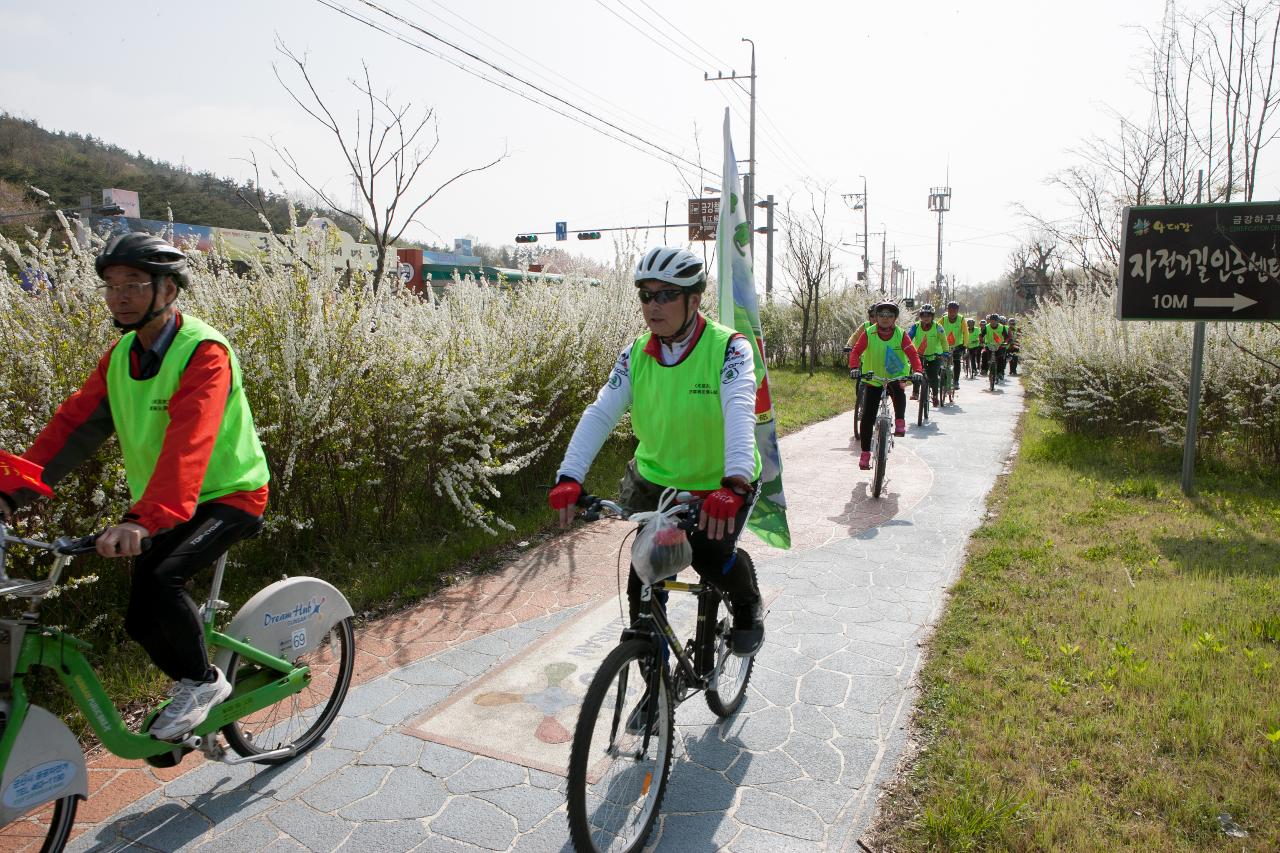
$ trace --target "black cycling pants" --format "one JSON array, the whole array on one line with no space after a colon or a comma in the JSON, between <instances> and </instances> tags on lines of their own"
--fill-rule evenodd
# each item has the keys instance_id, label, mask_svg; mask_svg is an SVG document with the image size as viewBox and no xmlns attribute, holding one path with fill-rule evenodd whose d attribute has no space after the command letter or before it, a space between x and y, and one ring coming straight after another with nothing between
<instances>
[{"instance_id":1,"label":"black cycling pants","mask_svg":"<svg viewBox=\"0 0 1280 853\"><path fill-rule=\"evenodd\" d=\"M866 384L864 394L865 394L863 411L860 427L860 440L862 452L870 452L874 428L884 390L881 385ZM889 393L892 400L896 420L905 420L906 396L900 382L892 380L889 384Z\"/></svg>"},{"instance_id":2,"label":"black cycling pants","mask_svg":"<svg viewBox=\"0 0 1280 853\"><path fill-rule=\"evenodd\" d=\"M993 366L997 373L997 377L1003 377L1005 368L1007 353L1005 349L1001 348L994 351L994 359L992 358L993 352L987 349L983 349L982 364L982 371L985 376L990 366Z\"/></svg>"},{"instance_id":3,"label":"black cycling pants","mask_svg":"<svg viewBox=\"0 0 1280 853\"><path fill-rule=\"evenodd\" d=\"M704 530L689 535L693 553L692 566L704 582L716 588L732 606L751 605L760 600L760 592L751 573L736 568L736 542L744 528L754 502L748 498L736 515L734 532L721 540L709 540ZM630 512L650 511L656 510L664 488L645 479L638 473L633 459L629 464L621 484L620 503ZM643 584L632 565L629 572L627 588L629 619L633 625L640 614L642 605L641 594Z\"/></svg>"},{"instance_id":4,"label":"black cycling pants","mask_svg":"<svg viewBox=\"0 0 1280 853\"><path fill-rule=\"evenodd\" d=\"M936 356L929 360L925 360L924 365L924 373L929 387L935 395L940 389L942 381L941 376L942 364L942 360L941 356ZM913 382L913 395L918 396L921 390L921 383L917 382Z\"/></svg>"},{"instance_id":5,"label":"black cycling pants","mask_svg":"<svg viewBox=\"0 0 1280 853\"><path fill-rule=\"evenodd\" d=\"M953 351L951 360L952 370L952 387L959 390L959 384L964 364L964 359L966 351L965 347L962 345L956 347Z\"/></svg>"},{"instance_id":6,"label":"black cycling pants","mask_svg":"<svg viewBox=\"0 0 1280 853\"><path fill-rule=\"evenodd\" d=\"M978 346L966 350L967 363L971 371L975 374L980 373L980 358L981 350Z\"/></svg>"},{"instance_id":7,"label":"black cycling pants","mask_svg":"<svg viewBox=\"0 0 1280 853\"><path fill-rule=\"evenodd\" d=\"M125 622L126 632L144 648L158 668L172 679L204 680L210 671L199 610L186 590L186 582L199 571L211 565L236 542L258 533L262 519L225 504L210 502L199 505L190 520L154 537L151 548L135 559L132 570L130 596Z\"/></svg>"}]
</instances>

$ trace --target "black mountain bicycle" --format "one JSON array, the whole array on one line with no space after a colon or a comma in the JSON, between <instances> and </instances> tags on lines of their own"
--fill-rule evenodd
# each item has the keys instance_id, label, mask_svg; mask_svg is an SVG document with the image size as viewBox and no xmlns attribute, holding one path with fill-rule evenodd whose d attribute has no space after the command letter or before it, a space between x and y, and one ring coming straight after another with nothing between
<instances>
[{"instance_id":1,"label":"black mountain bicycle","mask_svg":"<svg viewBox=\"0 0 1280 853\"><path fill-rule=\"evenodd\" d=\"M658 815L671 769L675 706L702 692L711 711L722 719L736 712L743 702L755 659L735 656L731 650L732 616L717 591L709 585L666 580L642 587L643 610L637 622L623 632L620 643L606 656L588 687L575 728L567 777L568 819L572 841L576 851L629 853L643 848ZM660 591L687 592L697 597L697 625L694 637L681 644L668 620ZM624 521L631 516L621 505L585 494L579 500L584 521L598 520L603 509ZM695 531L701 502L684 493L678 525L687 532ZM750 555L738 548L736 569L756 573Z\"/></svg>"}]
</instances>

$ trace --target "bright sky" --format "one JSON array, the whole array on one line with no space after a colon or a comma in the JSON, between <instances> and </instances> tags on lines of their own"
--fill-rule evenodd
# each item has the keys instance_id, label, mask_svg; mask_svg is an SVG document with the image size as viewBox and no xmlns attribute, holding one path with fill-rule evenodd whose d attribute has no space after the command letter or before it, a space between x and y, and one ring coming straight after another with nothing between
<instances>
[{"instance_id":1,"label":"bright sky","mask_svg":"<svg viewBox=\"0 0 1280 853\"><path fill-rule=\"evenodd\" d=\"M737 156L748 154L747 97L732 84L703 82L703 71L747 74L754 38L758 69L757 193L807 204L806 180L830 187L829 227L851 244L862 229L862 214L846 208L839 196L868 186L870 231L888 231L888 245L923 285L934 273L937 219L926 207L930 187L950 181L954 200L944 226L944 269L964 285L998 277L1026 225L1013 206L1019 202L1053 217L1065 212L1045 178L1074 161L1069 150L1090 134L1112 132L1107 106L1141 119L1149 102L1135 78L1148 28L1159 28L1164 0L1074 0L1070 3L983 2L677 2L673 0L576 0L538 3L501 0L378 0L385 8L648 140L704 163L706 185L719 186L722 113L730 105ZM347 81L367 61L377 89L390 90L392 101L436 108L441 142L418 188L424 194L459 171L507 154L499 165L447 187L424 211L407 236L444 243L468 234L490 244L512 243L517 232L552 230L557 219L569 221L569 250L612 259L613 241L573 241L575 230L653 223L685 221L687 186L676 168L459 70L453 62L477 63L355 0L334 0L450 58L446 62L352 20L314 0L225 0L193 9L169 2L28 4L2 0L6 48L0 63L0 108L52 129L85 133L155 158L243 180L250 152L269 163L268 137L291 149L309 175L346 201L351 186L333 139L292 103L272 73L273 62L295 83L273 46L276 38L309 57L316 83L337 114L353 118L357 100ZM850 245L842 257L848 274L861 267L860 250ZM872 236L873 264L879 263L880 239ZM482 73L529 91L488 68ZM287 189L299 185L279 169ZM661 229L642 242L661 243Z\"/></svg>"}]
</instances>

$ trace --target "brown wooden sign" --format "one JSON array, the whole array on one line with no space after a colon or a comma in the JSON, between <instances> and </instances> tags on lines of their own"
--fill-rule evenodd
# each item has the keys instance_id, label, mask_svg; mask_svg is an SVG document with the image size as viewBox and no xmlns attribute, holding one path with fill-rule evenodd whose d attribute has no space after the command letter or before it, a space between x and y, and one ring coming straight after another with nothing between
<instances>
[{"instance_id":1,"label":"brown wooden sign","mask_svg":"<svg viewBox=\"0 0 1280 853\"><path fill-rule=\"evenodd\" d=\"M720 198L696 198L688 200L688 240L693 241L712 241L716 239L716 234L720 202Z\"/></svg>"}]
</instances>

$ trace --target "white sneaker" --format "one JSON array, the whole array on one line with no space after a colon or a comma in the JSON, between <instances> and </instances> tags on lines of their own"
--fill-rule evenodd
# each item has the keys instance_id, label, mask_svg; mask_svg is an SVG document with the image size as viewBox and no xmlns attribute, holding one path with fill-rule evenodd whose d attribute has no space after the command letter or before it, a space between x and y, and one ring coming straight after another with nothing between
<instances>
[{"instance_id":1,"label":"white sneaker","mask_svg":"<svg viewBox=\"0 0 1280 853\"><path fill-rule=\"evenodd\" d=\"M231 694L232 688L221 671L214 666L217 677L214 681L200 682L182 678L172 689L172 700L156 717L149 729L149 733L160 740L172 740L186 735L206 719L212 707L224 700Z\"/></svg>"}]
</instances>

